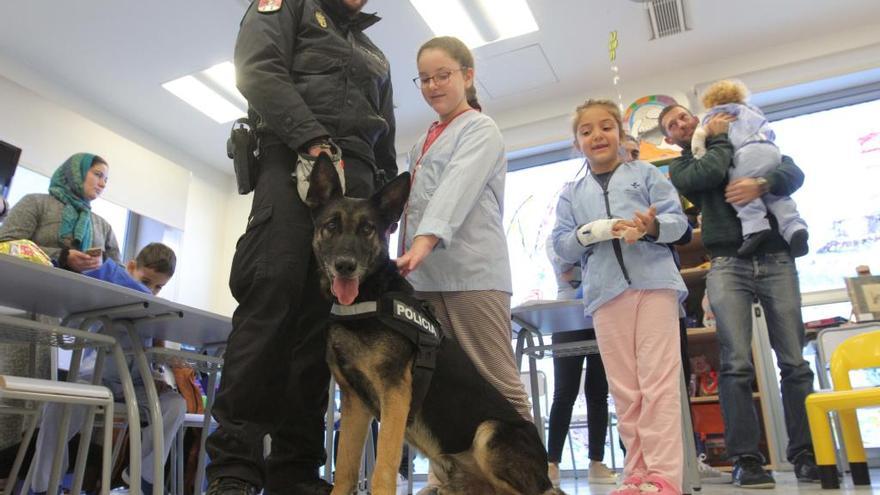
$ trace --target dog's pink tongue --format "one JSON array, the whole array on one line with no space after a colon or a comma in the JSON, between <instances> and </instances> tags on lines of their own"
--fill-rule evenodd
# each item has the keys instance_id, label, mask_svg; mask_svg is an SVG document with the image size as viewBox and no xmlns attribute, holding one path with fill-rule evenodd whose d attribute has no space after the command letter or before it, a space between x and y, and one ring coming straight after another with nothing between
<instances>
[{"instance_id":1,"label":"dog's pink tongue","mask_svg":"<svg viewBox=\"0 0 880 495\"><path fill-rule=\"evenodd\" d=\"M344 305L349 305L353 303L358 294L359 280L356 278L346 279L348 278L334 277L332 284L332 291L340 303Z\"/></svg>"}]
</instances>

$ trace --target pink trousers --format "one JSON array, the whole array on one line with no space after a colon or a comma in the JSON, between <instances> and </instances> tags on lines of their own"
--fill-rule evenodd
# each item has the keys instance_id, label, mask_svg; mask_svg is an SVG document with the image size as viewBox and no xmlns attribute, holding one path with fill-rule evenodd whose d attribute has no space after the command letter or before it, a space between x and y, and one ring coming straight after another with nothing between
<instances>
[{"instance_id":1,"label":"pink trousers","mask_svg":"<svg viewBox=\"0 0 880 495\"><path fill-rule=\"evenodd\" d=\"M681 487L683 472L683 449L680 381L682 372L680 350L677 293L673 290L637 290L629 289L596 310L593 315L597 339L618 418L618 429L627 451L623 477L658 475L669 481L672 486Z\"/></svg>"}]
</instances>

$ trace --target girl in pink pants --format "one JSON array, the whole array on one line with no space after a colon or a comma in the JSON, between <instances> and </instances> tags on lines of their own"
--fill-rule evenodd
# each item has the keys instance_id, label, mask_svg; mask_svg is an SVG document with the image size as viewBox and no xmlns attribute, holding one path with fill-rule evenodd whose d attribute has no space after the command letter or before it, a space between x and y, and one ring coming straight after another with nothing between
<instances>
[{"instance_id":1,"label":"girl in pink pants","mask_svg":"<svg viewBox=\"0 0 880 495\"><path fill-rule=\"evenodd\" d=\"M577 109L573 124L576 145L585 155L589 164L589 173L563 190L557 208L557 221L552 234L555 252L567 263L581 262L585 287L586 314L592 314L600 351L617 412L619 432L627 448L622 486L611 493L627 495L642 493L681 494L683 458L680 385L681 373L678 320L678 299L687 292L668 245L682 237L688 228L678 195L669 181L655 166L643 161L622 162L619 151L622 128L620 113L612 102L600 100L589 100Z\"/></svg>"}]
</instances>

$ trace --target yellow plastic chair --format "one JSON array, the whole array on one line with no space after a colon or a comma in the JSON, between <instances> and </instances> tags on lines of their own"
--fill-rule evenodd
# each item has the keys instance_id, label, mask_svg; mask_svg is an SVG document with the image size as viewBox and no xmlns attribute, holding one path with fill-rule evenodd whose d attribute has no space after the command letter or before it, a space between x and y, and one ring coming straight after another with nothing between
<instances>
[{"instance_id":1,"label":"yellow plastic chair","mask_svg":"<svg viewBox=\"0 0 880 495\"><path fill-rule=\"evenodd\" d=\"M822 488L839 488L839 481L835 459L835 450L828 415L830 411L837 411L840 421L843 439L854 485L870 485L870 479L865 452L857 420L856 409L871 406L880 405L880 387L864 388L853 390L849 376L851 370L880 367L880 331L874 331L847 338L833 353L830 364L834 390L814 393L806 398L806 407Z\"/></svg>"}]
</instances>

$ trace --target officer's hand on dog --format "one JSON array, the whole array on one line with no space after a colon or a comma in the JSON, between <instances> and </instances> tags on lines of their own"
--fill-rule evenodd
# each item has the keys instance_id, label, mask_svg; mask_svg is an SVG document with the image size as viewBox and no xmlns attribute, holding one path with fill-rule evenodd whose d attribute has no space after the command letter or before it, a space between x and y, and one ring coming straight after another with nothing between
<instances>
[{"instance_id":1,"label":"officer's hand on dog","mask_svg":"<svg viewBox=\"0 0 880 495\"><path fill-rule=\"evenodd\" d=\"M439 242L439 238L433 235L420 235L415 237L411 248L396 260L396 263L400 273L404 277L416 269L431 252L435 245Z\"/></svg>"},{"instance_id":2,"label":"officer's hand on dog","mask_svg":"<svg viewBox=\"0 0 880 495\"><path fill-rule=\"evenodd\" d=\"M310 156L314 157L318 157L321 153L332 154L332 149L330 141L328 137L319 137L307 143L307 152Z\"/></svg>"},{"instance_id":3,"label":"officer's hand on dog","mask_svg":"<svg viewBox=\"0 0 880 495\"><path fill-rule=\"evenodd\" d=\"M331 148L329 144L319 144L317 145L310 146L308 150L308 154L313 157L318 157L322 153L330 155L332 152Z\"/></svg>"}]
</instances>

